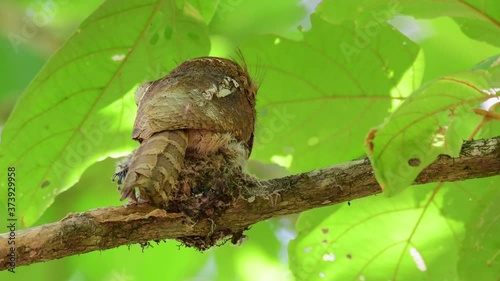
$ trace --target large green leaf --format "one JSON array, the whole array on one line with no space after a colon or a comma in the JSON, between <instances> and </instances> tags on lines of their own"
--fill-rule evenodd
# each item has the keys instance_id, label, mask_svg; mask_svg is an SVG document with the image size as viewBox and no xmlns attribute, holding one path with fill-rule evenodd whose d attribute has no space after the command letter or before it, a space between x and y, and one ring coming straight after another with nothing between
<instances>
[{"instance_id":1,"label":"large green leaf","mask_svg":"<svg viewBox=\"0 0 500 281\"><path fill-rule=\"evenodd\" d=\"M407 0L397 1L375 0L362 0L354 2L346 0L324 0L316 11L333 23L340 23L346 20L354 20L359 24L359 28L365 30L372 29L380 23L391 19L396 15L404 14L418 18L452 17L461 27L462 31L470 37L477 40L484 41L500 47L500 2L496 0L486 0L482 1L478 0L451 0L447 1L427 0Z\"/></svg>"},{"instance_id":2,"label":"large green leaf","mask_svg":"<svg viewBox=\"0 0 500 281\"><path fill-rule=\"evenodd\" d=\"M274 161L289 167L294 172L309 170L356 158L363 154L361 148L365 134L371 126L383 120L392 105L392 101L402 99L419 86L422 68L419 64L413 65L419 53L418 47L397 31L387 24L381 24L378 36L360 44L354 25L346 23L340 26L332 25L313 15L311 31L303 32L303 40L298 42L275 36L261 36L247 41L241 47L251 68L264 73L264 79L259 90L257 108L258 115L253 158L264 161Z\"/></svg>"},{"instance_id":3,"label":"large green leaf","mask_svg":"<svg viewBox=\"0 0 500 281\"><path fill-rule=\"evenodd\" d=\"M185 1L185 11L186 11L190 14L191 14L195 17L199 16L199 17L203 18L204 22L208 25L212 20L214 16L221 1L219 0L212 0L208 1L204 0L191 0L189 1Z\"/></svg>"},{"instance_id":4,"label":"large green leaf","mask_svg":"<svg viewBox=\"0 0 500 281\"><path fill-rule=\"evenodd\" d=\"M51 59L34 80L19 101L4 128L0 148L1 173L6 172L6 166L17 167L17 196L18 216L24 225L31 225L53 201L55 196L75 183L84 169L98 160L114 153L123 153L135 144L129 140L134 116L130 113L135 111L132 97L124 94L146 79L158 78L161 72L173 68L178 62L189 58L208 54L209 48L207 25L184 14L184 6L178 6L174 0L124 1L112 0L106 2L87 19L67 42ZM5 188L5 181L1 181L0 187Z\"/></svg>"},{"instance_id":5,"label":"large green leaf","mask_svg":"<svg viewBox=\"0 0 500 281\"><path fill-rule=\"evenodd\" d=\"M310 216L314 217L314 222L310 223L307 216L302 216L297 223L298 237L289 244L290 266L297 280L418 280L457 280L457 265L460 245L464 236L463 222L471 211L482 203L480 198L494 190L499 193L494 187L500 183L500 177L493 179L484 179L472 181L458 185L453 183L424 185L409 189L394 197L375 196L354 201L349 205L344 205L334 212L328 213L327 208L309 211ZM470 267L471 274L481 267Z\"/></svg>"},{"instance_id":6,"label":"large green leaf","mask_svg":"<svg viewBox=\"0 0 500 281\"><path fill-rule=\"evenodd\" d=\"M218 267L217 274L217 278L209 276L202 276L201 280L239 280L243 281L264 280L289 280L283 278L287 270L286 266L279 262L276 258L280 250L280 242L273 231L273 225L279 224L274 220L270 220L257 223L254 225L245 233L249 239L240 247L232 247L228 245L215 249L212 252Z\"/></svg>"},{"instance_id":7,"label":"large green leaf","mask_svg":"<svg viewBox=\"0 0 500 281\"><path fill-rule=\"evenodd\" d=\"M442 153L456 158L461 150L462 140L475 136L475 131L481 123L481 117L472 110L475 107L479 108L483 102L500 97L500 93L497 86L500 82L500 65L497 57L488 69L478 69L441 78L424 86L405 100L401 106L378 128L372 130L367 138L367 153L372 163L377 179L384 190L390 195L396 193L409 186L423 169L431 163Z\"/></svg>"}]
</instances>

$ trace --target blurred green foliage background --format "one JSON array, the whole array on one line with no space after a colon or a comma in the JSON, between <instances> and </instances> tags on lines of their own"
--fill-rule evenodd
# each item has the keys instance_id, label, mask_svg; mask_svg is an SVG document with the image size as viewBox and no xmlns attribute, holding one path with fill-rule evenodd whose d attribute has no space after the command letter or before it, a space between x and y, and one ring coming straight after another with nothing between
<instances>
[{"instance_id":1,"label":"blurred green foliage background","mask_svg":"<svg viewBox=\"0 0 500 281\"><path fill-rule=\"evenodd\" d=\"M298 214L255 224L246 234L250 239L241 247L226 245L201 253L180 247L177 241L167 241L143 250L137 244L17 268L15 274L0 272L0 280L280 280L293 280L294 273L298 280L364 280L363 269L372 274L378 270L371 280L417 280L409 268L414 265L401 254L402 263L390 263L407 249L396 248L394 256L384 250L366 258L371 261L348 267L343 271L322 262L333 260L340 263L341 254L331 256L332 246L335 250L356 252L363 240L374 239L371 243L383 249L395 241L385 238L388 230L427 249L445 248L435 254L428 254L427 267L445 268L418 276L418 280L459 280L456 265L460 258L461 242L465 235L464 225L468 222L469 214L460 213L460 209L467 210L481 204L492 206L499 193L489 194L488 189L499 185L499 177L463 183L425 186L390 199L376 197L363 199L340 206L326 207L301 214L296 228ZM362 139L367 130L352 133L357 137L335 139L324 124L329 124L340 132L348 131L341 125L343 116L332 113L337 111L311 103L293 103L306 99L310 93L293 93L292 77L279 78L270 62L295 70L300 62L315 58L297 47L304 36L325 42L324 52L328 53L330 44L338 39L314 30L314 26L328 25L313 15L313 31L308 35L311 24L310 17L319 1L279 1L222 0L218 1L172 1L179 3L190 3L200 11L199 18L207 25L210 42L210 55L229 56L235 46L240 46L249 63L250 68L262 85L257 107L261 115L257 136L262 135L248 168L251 172L263 178L272 178L350 160L363 154ZM46 62L103 2L95 0L79 1L29 1L1 0L0 5L0 130L4 126L17 100ZM425 16L421 19L398 15L390 24L410 39L407 43L414 52L403 60L421 73L423 83L453 73L467 70L486 58L500 53L499 45L473 39L465 34L460 23L448 17ZM90 166L72 188L58 195L53 203L34 225L40 225L56 221L73 212L80 212L99 207L121 205L115 184L109 181L117 160L112 158L105 158ZM263 134L274 109L281 109L281 104L299 119L293 121L294 128L305 126L312 129L295 138L310 145L302 148L288 139L294 138L295 131L278 132L270 142L263 141ZM307 260L308 245L314 245L323 229L346 231L359 228L345 240L338 240L342 247L329 245ZM48 23L34 28L32 37L13 42L12 34L19 34L32 14L46 9L48 4L56 7ZM391 99L376 106L376 118L359 122L368 128L378 124L389 114ZM349 31L349 24L363 24L363 13L350 13L350 7L340 9L348 23L341 27ZM411 214L397 213L367 227L365 218L393 211L398 208L411 210ZM497 257L491 273L485 273L483 281L500 276ZM299 75L321 77L324 70L318 66ZM324 1L319 14L327 12L330 6L350 1ZM498 35L498 6L491 5L497 29L491 36ZM360 1L359 6L369 8L381 1ZM161 75L165 68L149 70L149 76ZM132 148L135 143L123 141L122 152ZM407 229L414 229L420 237L413 240ZM322 113L315 122L311 122L312 111ZM321 149L313 147L317 140L312 136L319 136ZM443 233L452 229L452 234L435 235L436 228ZM429 202L439 206L426 213ZM290 87L289 92L279 93L276 89ZM374 44L382 49L385 43L375 40ZM19 170L18 178L31 177ZM3 203L0 210L2 220L6 211ZM468 280L477 276L468 271L461 276L472 276ZM389 96L390 92L374 93L368 94ZM342 56L335 48L331 57ZM400 224L408 221L418 221L413 225ZM348 254L343 254L344 262L351 259ZM359 233L372 233L369 239ZM353 227L342 230L342 223ZM298 240L288 244L300 232ZM455 237L448 245L449 235ZM401 78L403 71L394 74ZM289 253L292 267L289 271ZM353 109L345 105L346 112ZM482 203L470 205L469 201ZM458 196L453 190L461 190ZM280 48L270 49L273 44Z\"/></svg>"}]
</instances>

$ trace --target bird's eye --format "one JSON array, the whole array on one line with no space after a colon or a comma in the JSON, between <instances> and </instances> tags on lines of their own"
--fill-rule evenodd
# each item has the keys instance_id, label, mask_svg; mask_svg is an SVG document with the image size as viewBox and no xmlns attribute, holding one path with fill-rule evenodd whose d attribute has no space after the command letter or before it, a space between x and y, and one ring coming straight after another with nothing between
<instances>
[{"instance_id":1,"label":"bird's eye","mask_svg":"<svg viewBox=\"0 0 500 281\"><path fill-rule=\"evenodd\" d=\"M136 105L138 105L140 101L144 95L148 90L149 88L152 84L152 82L147 82L137 87L137 88L134 95Z\"/></svg>"}]
</instances>

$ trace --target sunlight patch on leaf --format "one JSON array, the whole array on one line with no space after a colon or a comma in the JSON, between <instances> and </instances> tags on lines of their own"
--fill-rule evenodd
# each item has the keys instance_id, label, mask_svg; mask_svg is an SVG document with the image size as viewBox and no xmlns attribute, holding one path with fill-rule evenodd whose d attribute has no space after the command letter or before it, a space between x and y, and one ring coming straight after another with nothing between
<instances>
[{"instance_id":1,"label":"sunlight patch on leaf","mask_svg":"<svg viewBox=\"0 0 500 281\"><path fill-rule=\"evenodd\" d=\"M412 67L407 70L403 75L401 79L397 85L392 89L390 94L392 98L392 107L389 111L392 112L400 105L401 105L405 98L411 95L414 89L418 89L422 81L423 76L425 68L425 61L423 53L421 49L418 54Z\"/></svg>"},{"instance_id":2,"label":"sunlight patch on leaf","mask_svg":"<svg viewBox=\"0 0 500 281\"><path fill-rule=\"evenodd\" d=\"M294 40L300 40L302 35L299 31L299 25L301 21L308 20L308 16L311 12L303 5L301 0L276 1L260 0L245 1L241 0L221 0L217 8L217 10L210 24L210 33L225 36L238 45L240 42L253 35L274 34Z\"/></svg>"},{"instance_id":3,"label":"sunlight patch on leaf","mask_svg":"<svg viewBox=\"0 0 500 281\"><path fill-rule=\"evenodd\" d=\"M257 247L252 247L252 251L246 251L245 255L237 255L235 262L236 262L235 267L236 266L242 278L241 280L248 281L261 280L265 281L284 280L288 280L284 278L290 275L289 271L282 264L277 262L266 254L261 248Z\"/></svg>"},{"instance_id":4,"label":"sunlight patch on leaf","mask_svg":"<svg viewBox=\"0 0 500 281\"><path fill-rule=\"evenodd\" d=\"M216 12L218 5L222 5L220 0L209 0L211 1L203 0L189 0L182 3L184 4L183 9L186 14L190 15L194 18L202 19L206 23L204 24L209 24L214 16Z\"/></svg>"}]
</instances>

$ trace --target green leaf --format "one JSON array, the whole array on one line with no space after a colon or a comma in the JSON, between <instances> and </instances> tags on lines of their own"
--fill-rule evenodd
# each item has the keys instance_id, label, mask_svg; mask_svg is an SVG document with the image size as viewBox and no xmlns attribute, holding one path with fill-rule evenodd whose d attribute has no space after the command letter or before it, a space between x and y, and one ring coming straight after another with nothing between
<instances>
[{"instance_id":1,"label":"green leaf","mask_svg":"<svg viewBox=\"0 0 500 281\"><path fill-rule=\"evenodd\" d=\"M362 143L368 129L374 124L381 122L391 107L393 100L400 100L419 86L422 69L420 65L412 66L419 53L418 47L397 31L387 24L380 25L377 36L360 43L354 26L347 23L341 26L334 26L313 15L312 20L312 29L303 33L304 40L298 42L275 36L259 36L245 42L241 48L251 69L255 69L264 76L257 98L257 122L255 142L252 157L262 161L273 161L288 167L294 172L305 171L353 159L362 155ZM407 75L410 79L403 79Z\"/></svg>"},{"instance_id":2,"label":"green leaf","mask_svg":"<svg viewBox=\"0 0 500 281\"><path fill-rule=\"evenodd\" d=\"M498 219L498 214L500 198L500 191L498 188L499 177L488 179L490 182L490 187L486 193L478 199L479 204L472 209L468 222L465 225L466 234L460 254L460 259L457 265L458 271L462 280L499 280L500 276L500 238L498 234L500 233L500 223Z\"/></svg>"},{"instance_id":3,"label":"green leaf","mask_svg":"<svg viewBox=\"0 0 500 281\"><path fill-rule=\"evenodd\" d=\"M397 193L410 185L421 171L431 163L442 153L456 158L461 150L462 140L474 136L475 128L481 124L481 118L472 109L481 105L481 103L491 98L496 98L500 95L496 86L500 80L498 73L499 66L495 66L490 71L484 70L475 70L461 73L441 78L424 86L407 99L403 103L380 127L372 130L367 138L366 151L372 163L378 181L386 193L390 195Z\"/></svg>"},{"instance_id":4,"label":"green leaf","mask_svg":"<svg viewBox=\"0 0 500 281\"><path fill-rule=\"evenodd\" d=\"M394 197L374 196L353 201L350 205L345 204L333 213L328 213L321 209L310 211L309 216L314 217L315 223L311 223L305 218L301 217L297 224L298 236L289 243L290 266L297 280L456 280L459 247L464 235L463 222L454 217L464 217L481 202L475 199L488 193L490 187L481 180L462 183L460 187L452 183L423 185L408 189ZM496 177L496 185L500 178Z\"/></svg>"},{"instance_id":5,"label":"green leaf","mask_svg":"<svg viewBox=\"0 0 500 281\"><path fill-rule=\"evenodd\" d=\"M357 1L354 5L352 1L344 0L338 1L328 0L322 2L317 9L318 13L332 23L340 23L346 20L355 20L359 25L360 29L369 29L378 23L384 22L391 19L396 15L406 15L424 19L442 17L452 17L460 26L463 32L471 38L478 40L487 42L500 47L500 1L492 0L479 1L475 0L453 1L428 1L424 0L406 1L364 0Z\"/></svg>"},{"instance_id":6,"label":"green leaf","mask_svg":"<svg viewBox=\"0 0 500 281\"><path fill-rule=\"evenodd\" d=\"M301 37L297 27L300 21L304 20L307 14L307 10L303 1L297 0L279 1L257 0L224 0L219 3L216 13L210 25L211 34L225 37L223 38L237 44L252 35L259 34L273 34L298 40Z\"/></svg>"},{"instance_id":7,"label":"green leaf","mask_svg":"<svg viewBox=\"0 0 500 281\"><path fill-rule=\"evenodd\" d=\"M483 113L487 113L487 115L482 118L481 122L478 126L479 130L477 133L476 138L490 138L495 137L500 135L500 96L495 98L491 98L484 102L481 107L484 111L480 111ZM500 88L500 67L500 54L486 59L473 69L482 69L490 71L493 77L497 77L498 78L492 81L492 90L497 92L497 96Z\"/></svg>"},{"instance_id":8,"label":"green leaf","mask_svg":"<svg viewBox=\"0 0 500 281\"><path fill-rule=\"evenodd\" d=\"M17 185L19 189L17 194L18 216L25 226L33 224L36 220L53 201L55 196L72 186L88 166L107 156L128 151L135 145L132 141L125 142L130 136L135 110L132 95L123 95L146 79L158 78L166 70L172 69L178 62L189 58L209 54L208 28L201 22L185 15L177 7L174 0L168 1L125 1L112 0L106 2L87 19L67 42L51 59L37 76L20 99L3 130L0 150L1 172L7 171L5 166L14 166L18 170ZM5 189L5 181L1 181L0 187Z\"/></svg>"}]
</instances>

